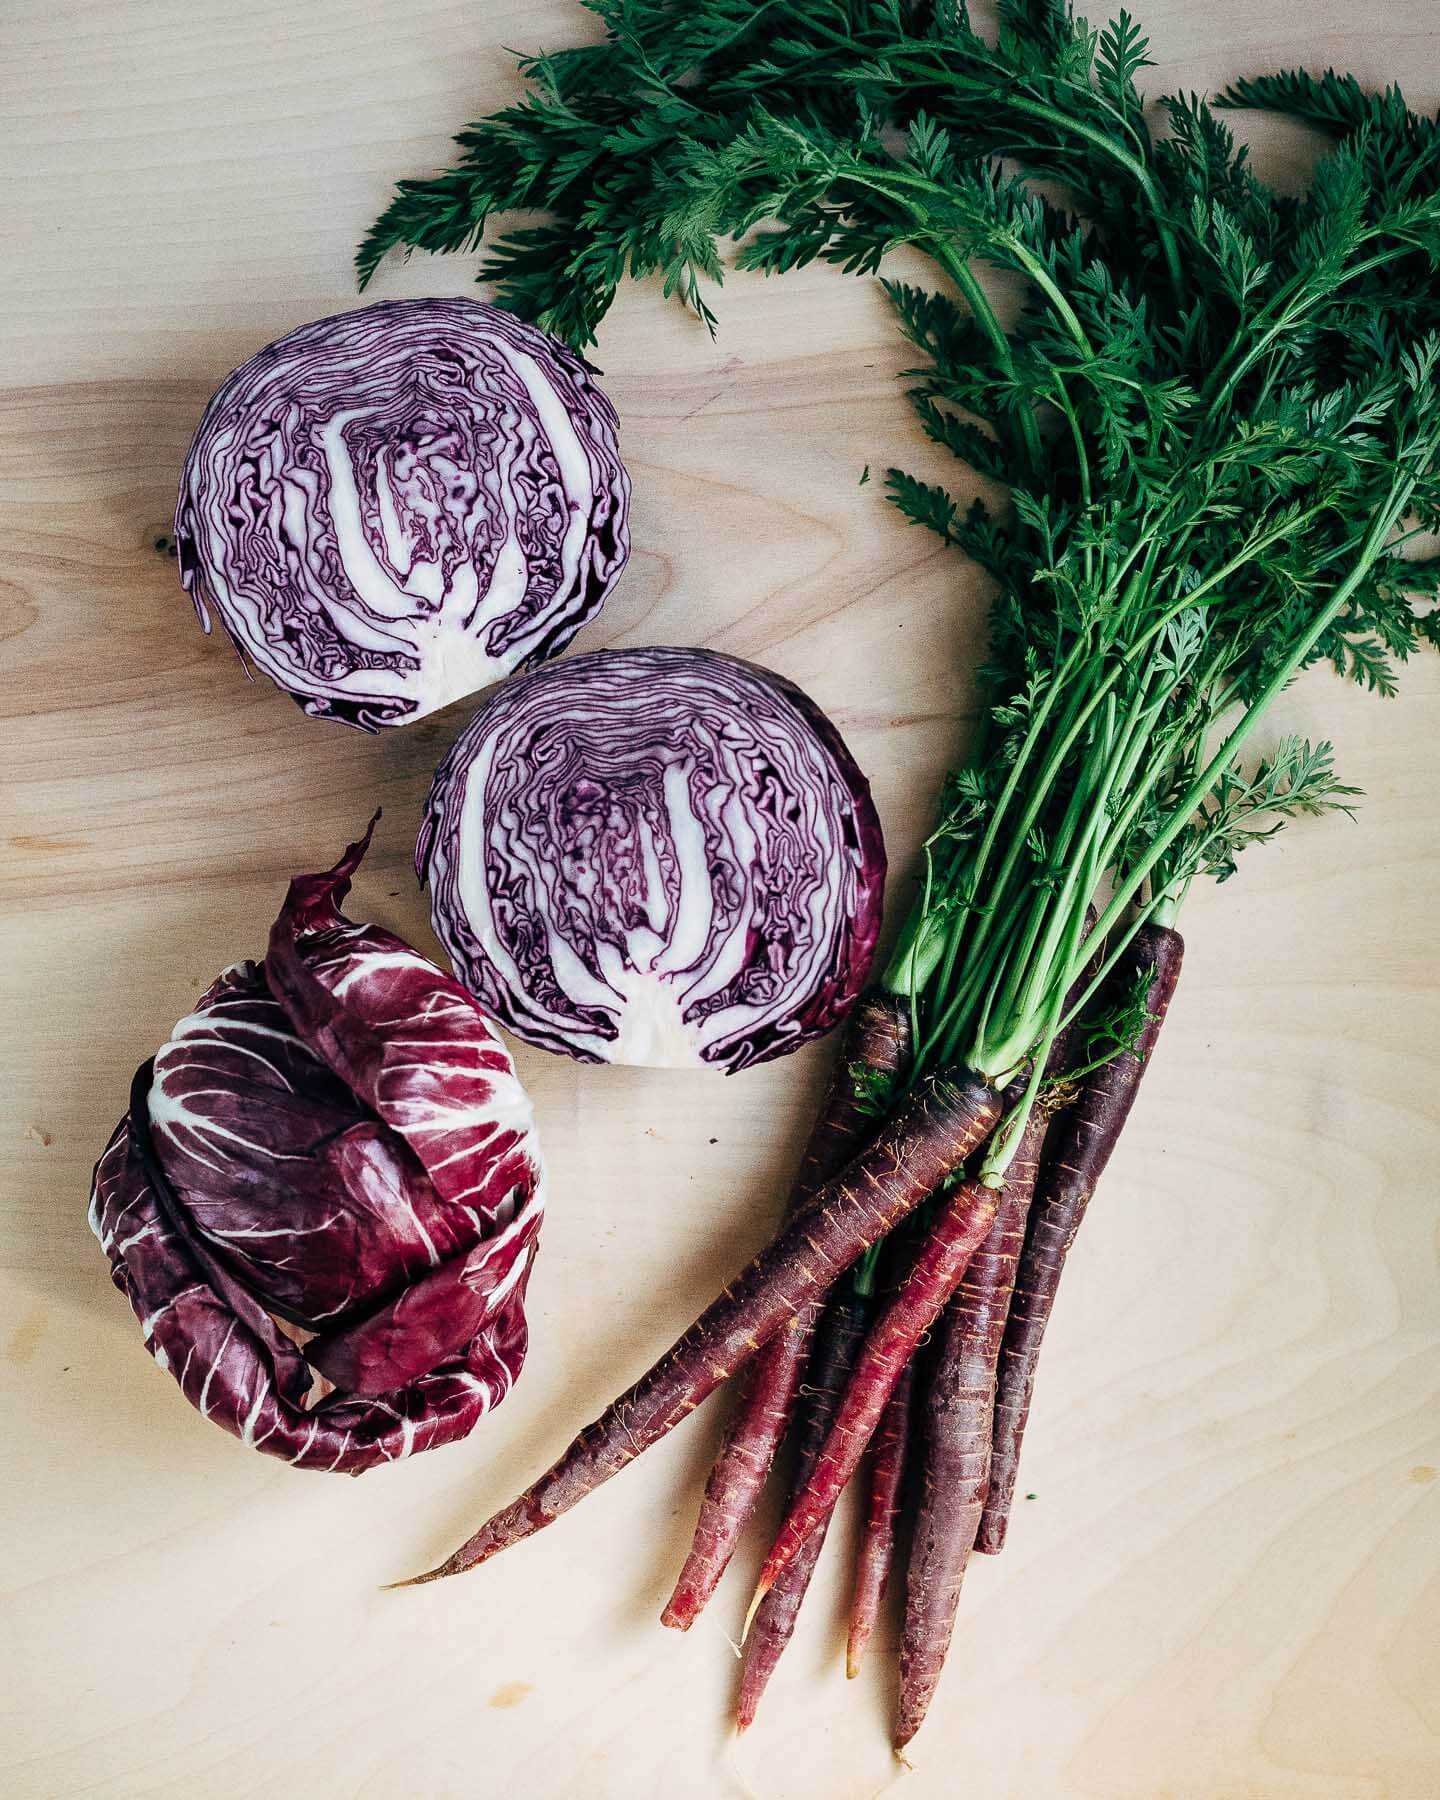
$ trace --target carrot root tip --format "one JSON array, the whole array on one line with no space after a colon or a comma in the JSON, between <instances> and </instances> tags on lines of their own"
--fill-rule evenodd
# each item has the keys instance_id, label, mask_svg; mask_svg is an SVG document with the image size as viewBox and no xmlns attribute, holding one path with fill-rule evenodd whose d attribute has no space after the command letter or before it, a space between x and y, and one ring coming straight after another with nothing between
<instances>
[{"instance_id":1,"label":"carrot root tip","mask_svg":"<svg viewBox=\"0 0 1440 1800\"><path fill-rule=\"evenodd\" d=\"M773 1583L773 1577L768 1580L762 1575L743 1621L740 1638L742 1644L747 1640L757 1613Z\"/></svg>"},{"instance_id":2,"label":"carrot root tip","mask_svg":"<svg viewBox=\"0 0 1440 1800\"><path fill-rule=\"evenodd\" d=\"M412 1577L382 1584L379 1591L386 1592L416 1587L443 1578L451 1571L443 1565Z\"/></svg>"},{"instance_id":3,"label":"carrot root tip","mask_svg":"<svg viewBox=\"0 0 1440 1800\"><path fill-rule=\"evenodd\" d=\"M671 1595L659 1617L663 1626L681 1631L687 1631L694 1622L703 1604L693 1592L677 1588Z\"/></svg>"}]
</instances>

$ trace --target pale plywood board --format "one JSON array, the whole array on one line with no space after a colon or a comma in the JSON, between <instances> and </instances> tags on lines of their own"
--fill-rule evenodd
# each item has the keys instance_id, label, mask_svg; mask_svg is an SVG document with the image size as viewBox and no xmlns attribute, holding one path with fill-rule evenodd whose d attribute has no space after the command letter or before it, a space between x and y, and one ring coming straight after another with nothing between
<instances>
[{"instance_id":1,"label":"pale plywood board","mask_svg":"<svg viewBox=\"0 0 1440 1800\"><path fill-rule=\"evenodd\" d=\"M0 1385L7 1453L1 1786L15 1796L570 1796L858 1800L888 1783L886 1657L848 1686L838 1663L843 1555L831 1555L761 1720L738 1749L725 1735L742 1581L686 1639L657 1628L719 1419L713 1410L551 1533L460 1584L389 1596L377 1584L432 1559L547 1458L673 1335L764 1234L824 1067L823 1049L733 1081L588 1070L522 1052L554 1169L553 1201L533 1290L534 1350L520 1390L466 1445L353 1483L301 1476L244 1452L189 1411L145 1356L83 1221L89 1167L122 1104L129 1071L222 964L259 948L287 874L329 858L379 799L387 812L354 908L432 944L407 857L428 775L464 709L376 741L311 723L196 630L154 538L167 527L179 461L207 394L228 368L281 329L354 301L347 257L395 176L435 164L449 132L511 91L504 46L570 42L585 23L567 3L11 4L4 19L8 251L0 272L0 619L5 742L0 1177ZM1440 892L1433 744L1440 673L1421 663L1389 706L1310 682L1288 704L1290 719L1333 736L1367 797L1362 823L1309 826L1190 912L1187 976L1144 1100L1079 1250L1052 1336L1012 1548L972 1572L947 1682L902 1793L993 1800L1406 1800L1440 1790L1435 1182L1440 1025L1432 925ZM730 283L716 345L651 292L626 293L599 348L636 480L636 558L588 644L700 641L759 659L802 682L835 717L873 777L898 872L919 837L935 783L966 732L985 590L857 484L864 464L924 463L893 381L904 361L874 288L817 270L785 284ZM1440 34L1428 0L1296 10L1275 0L1147 7L1161 85L1212 86L1247 68L1332 62L1440 98ZM462 261L386 268L379 294L466 292Z\"/></svg>"}]
</instances>

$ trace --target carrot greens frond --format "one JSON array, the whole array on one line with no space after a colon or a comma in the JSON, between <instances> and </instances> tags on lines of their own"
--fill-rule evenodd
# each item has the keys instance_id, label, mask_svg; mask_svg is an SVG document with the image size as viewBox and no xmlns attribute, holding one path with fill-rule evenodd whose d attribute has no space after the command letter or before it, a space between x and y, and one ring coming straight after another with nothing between
<instances>
[{"instance_id":1,"label":"carrot greens frond","mask_svg":"<svg viewBox=\"0 0 1440 1800\"><path fill-rule=\"evenodd\" d=\"M593 339L622 281L650 277L707 322L727 259L776 276L816 261L870 275L901 245L933 259L936 283L887 279L884 286L916 361L903 378L922 431L956 462L943 483L890 469L885 494L901 513L986 569L994 583L980 753L946 783L887 985L911 1007L919 1038L909 1080L962 1055L995 1080L1044 1052L1084 965L1106 966L1147 918L1168 925L1195 878L1229 879L1239 854L1295 817L1351 808L1328 746L1287 739L1250 761L1270 703L1316 662L1383 696L1415 650L1440 641L1435 563L1405 561L1412 533L1439 528L1440 126L1346 76L1285 73L1239 81L1214 103L1185 92L1162 97L1168 135L1151 135L1138 83L1150 61L1144 32L1126 12L1093 29L1060 0L1005 0L993 42L975 30L963 5L873 0L592 0L604 41L525 62L528 96L463 132L452 171L402 185L358 256L365 281L390 247L471 250L499 216L524 208L549 216L508 227L481 266L502 302L582 345ZM1233 120L1216 108L1278 111L1319 128L1328 140L1303 194L1280 193L1257 174Z\"/></svg>"}]
</instances>

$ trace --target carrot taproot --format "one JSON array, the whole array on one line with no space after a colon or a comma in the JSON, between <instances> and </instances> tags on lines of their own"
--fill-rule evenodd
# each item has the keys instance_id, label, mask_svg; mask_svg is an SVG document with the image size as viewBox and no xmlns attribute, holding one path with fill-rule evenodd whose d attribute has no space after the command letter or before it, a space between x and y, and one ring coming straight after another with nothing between
<instances>
[{"instance_id":1,"label":"carrot taproot","mask_svg":"<svg viewBox=\"0 0 1440 1800\"><path fill-rule=\"evenodd\" d=\"M882 1415L872 1447L866 1501L866 1512L857 1560L846 1652L846 1671L849 1678L857 1677L887 1589L893 1560L911 1432L915 1358L906 1365Z\"/></svg>"},{"instance_id":2,"label":"carrot taproot","mask_svg":"<svg viewBox=\"0 0 1440 1800\"><path fill-rule=\"evenodd\" d=\"M1145 1001L1147 1017L1134 1048L1105 1063L1087 1077L1075 1102L1058 1117L1031 1211L1001 1352L994 1416L991 1478L976 1547L986 1554L998 1554L1005 1541L1041 1347L1064 1265L1091 1197L1129 1115L1180 975L1184 946L1180 934L1168 926L1142 925L1113 969L1098 1004L1122 998L1147 968L1154 970Z\"/></svg>"},{"instance_id":3,"label":"carrot taproot","mask_svg":"<svg viewBox=\"0 0 1440 1800\"><path fill-rule=\"evenodd\" d=\"M748 1627L775 1581L827 1516L855 1470L907 1362L948 1301L971 1258L989 1232L997 1210L999 1191L976 1180L963 1180L947 1193L905 1279L872 1326L810 1478L789 1509L765 1562L746 1623Z\"/></svg>"},{"instance_id":4,"label":"carrot taproot","mask_svg":"<svg viewBox=\"0 0 1440 1800\"><path fill-rule=\"evenodd\" d=\"M1028 1120L1008 1170L990 1232L969 1263L945 1311L921 1413L921 1483L906 1579L906 1606L900 1658L900 1704L893 1745L903 1750L925 1716L950 1644L962 1583L978 1530L988 1481L997 1366L1042 1145L1050 1121L1038 1105Z\"/></svg>"},{"instance_id":5,"label":"carrot taproot","mask_svg":"<svg viewBox=\"0 0 1440 1800\"><path fill-rule=\"evenodd\" d=\"M791 1494L800 1492L808 1481L858 1354L870 1310L870 1299L857 1294L850 1281L843 1278L825 1305L808 1370L797 1436L797 1461ZM824 1541L824 1523L806 1546L806 1556L796 1558L767 1597L746 1640L736 1706L736 1732L741 1735L752 1723L765 1688L789 1642Z\"/></svg>"},{"instance_id":6,"label":"carrot taproot","mask_svg":"<svg viewBox=\"0 0 1440 1800\"><path fill-rule=\"evenodd\" d=\"M691 1548L660 1618L663 1625L686 1631L715 1591L762 1491L793 1412L821 1309L821 1301L810 1301L763 1346L749 1366L735 1414L707 1480Z\"/></svg>"},{"instance_id":7,"label":"carrot taproot","mask_svg":"<svg viewBox=\"0 0 1440 1800\"><path fill-rule=\"evenodd\" d=\"M839 1274L905 1217L990 1134L1000 1110L996 1090L966 1070L939 1071L917 1085L871 1145L820 1191L761 1254L750 1263L656 1364L579 1434L555 1464L518 1498L490 1518L443 1563L399 1586L413 1585L467 1571L549 1524L673 1429L809 1300L826 1290Z\"/></svg>"},{"instance_id":8,"label":"carrot taproot","mask_svg":"<svg viewBox=\"0 0 1440 1800\"><path fill-rule=\"evenodd\" d=\"M747 1367L737 1406L708 1478L689 1553L661 1618L664 1625L686 1631L714 1592L758 1500L795 1405L820 1311L819 1300L807 1304L763 1346ZM803 1154L784 1215L788 1221L879 1130L880 1120L864 1084L887 1087L909 1064L912 1013L907 998L876 989L863 994L847 1024L829 1089Z\"/></svg>"}]
</instances>

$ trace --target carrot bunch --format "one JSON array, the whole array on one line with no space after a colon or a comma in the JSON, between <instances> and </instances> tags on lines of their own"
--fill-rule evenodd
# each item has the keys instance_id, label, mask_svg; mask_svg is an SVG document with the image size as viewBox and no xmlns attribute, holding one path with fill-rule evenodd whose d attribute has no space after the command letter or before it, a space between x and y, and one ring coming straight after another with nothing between
<instances>
[{"instance_id":1,"label":"carrot bunch","mask_svg":"<svg viewBox=\"0 0 1440 1800\"><path fill-rule=\"evenodd\" d=\"M1198 880L1228 881L1242 852L1296 818L1352 809L1329 745L1286 736L1255 752L1273 702L1315 662L1384 695L1413 650L1440 643L1440 558L1416 560L1414 537L1440 524L1440 134L1392 89L1369 95L1349 76L1288 73L1240 83L1213 105L1187 94L1162 97L1163 136L1137 86L1148 44L1127 13L1095 32L1061 0L999 0L999 36L986 39L952 0L596 0L606 40L528 61L528 98L465 132L457 169L404 185L360 253L366 278L391 244L471 249L491 216L540 206L550 217L494 244L486 267L504 303L579 343L588 342L626 277L656 274L714 325L700 292L733 241L739 265L779 275L816 259L868 274L899 244L931 258L944 290L885 284L919 364L905 376L921 428L958 463L954 489L890 471L890 500L993 577L984 746L946 780L907 918L877 990L857 1011L781 1233L658 1364L434 1574L458 1573L550 1522L748 1365L745 1391L707 1487L695 1542L664 1618L684 1629L713 1592L788 1431L798 1451L787 1513L760 1577L738 1713L746 1724L789 1633L839 1496L864 1468L867 1493L848 1661L862 1657L912 1507L896 1745L908 1743L932 1701L969 1557L1004 1544L1041 1345L1070 1246L1135 1098L1181 970L1180 913ZM1292 116L1331 139L1302 195L1261 181L1219 110L1249 106Z\"/></svg>"},{"instance_id":2,"label":"carrot bunch","mask_svg":"<svg viewBox=\"0 0 1440 1800\"><path fill-rule=\"evenodd\" d=\"M908 1560L896 1748L902 1750L922 1722L944 1663L969 1555L1002 1547L1042 1335L1076 1229L1131 1107L1179 974L1183 942L1172 928L1151 925L1134 935L1091 1004L1107 1031L1134 1014L1137 977L1144 991L1138 1027L1122 1048L1076 1080L1067 1075L1079 1029L1057 1036L1042 1083L1015 1081L1006 1091L974 1078L925 1078L882 1124L873 1110L875 1094L903 1087L912 1062L908 1008L884 990L866 994L852 1016L830 1090L808 1143L780 1232L664 1357L581 1434L551 1469L417 1584L463 1572L544 1527L663 1436L722 1382L744 1369L738 1402L708 1480L691 1548L662 1621L686 1630L714 1591L759 1499L787 1429L796 1450L788 1510L759 1577L746 1628L735 1723L746 1730L792 1632L838 1500L865 1465L866 1511L857 1569L846 1672L857 1674L895 1562L898 1517L907 1486L916 1513ZM957 1179L967 1162L1012 1133L1030 1087L1041 1096L1015 1138L1002 1175ZM883 1240L889 1277L881 1303L871 1249ZM922 1201L931 1217L913 1229Z\"/></svg>"}]
</instances>

